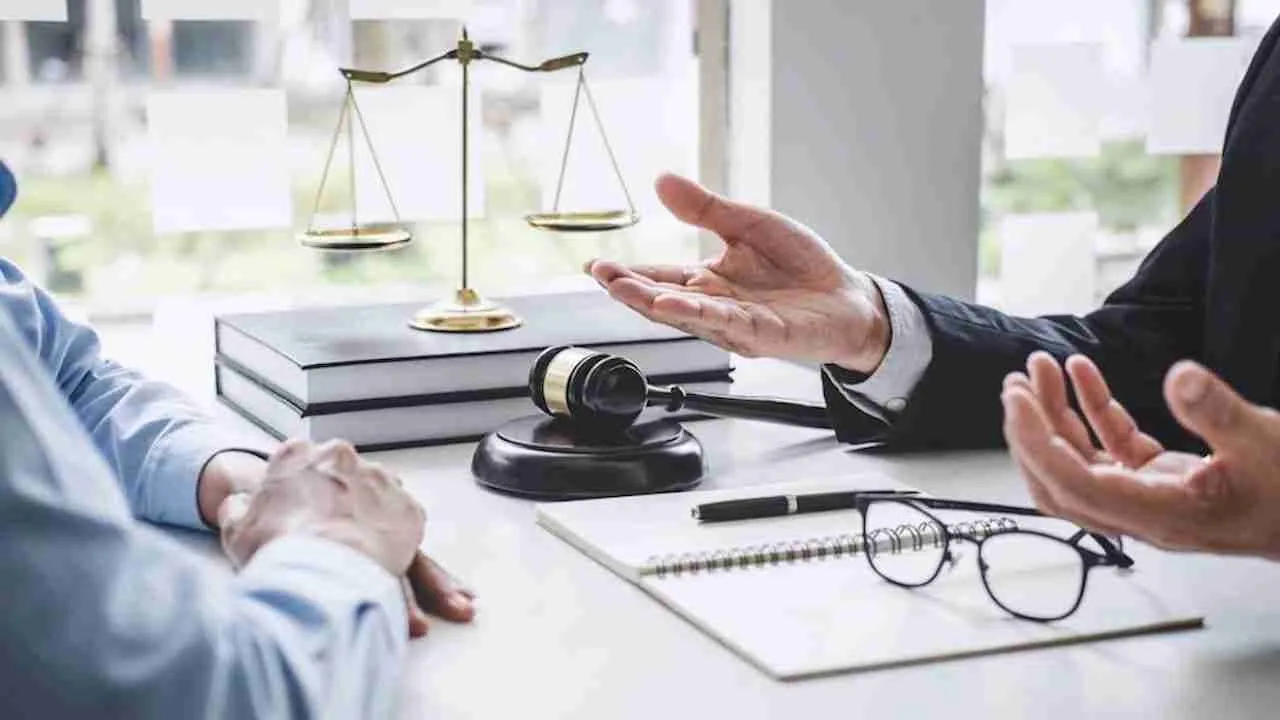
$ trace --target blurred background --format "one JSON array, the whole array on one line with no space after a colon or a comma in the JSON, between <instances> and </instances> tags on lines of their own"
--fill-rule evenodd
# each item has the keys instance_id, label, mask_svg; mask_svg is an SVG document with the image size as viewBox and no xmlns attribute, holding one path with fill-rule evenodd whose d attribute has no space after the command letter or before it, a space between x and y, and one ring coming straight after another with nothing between
<instances>
[{"instance_id":1,"label":"blurred background","mask_svg":"<svg viewBox=\"0 0 1280 720\"><path fill-rule=\"evenodd\" d=\"M574 76L529 75L484 63L476 67L478 133L471 151L480 186L471 221L473 283L492 295L581 286L580 263L601 253L627 260L683 262L699 256L698 236L664 217L652 195L651 180L663 168L698 176L699 143L711 141L699 119L700 97L724 88L699 87L697 0L289 0L223 3L175 0L0 0L0 154L21 176L21 201L0 227L0 254L15 259L55 293L98 322L144 318L196 298L246 306L429 298L456 284L460 258L456 212L459 68L451 62L397 84L406 95L369 99L371 141L382 157L414 157L390 178L391 192L415 211L417 242L400 251L372 254L319 253L298 246L296 234L310 222L345 88L336 68L400 69L453 47L464 17L472 38L484 49L525 63L584 49L592 53L586 72L629 189L646 220L626 232L562 237L529 229L522 215L548 207L563 146ZM1258 37L1280 11L1280 0L987 0L978 299L1018 312L1084 311L1117 284L1213 181L1225 112ZM624 204L590 119L579 116L565 205L575 210ZM322 220L340 221L351 208L350 158L340 151L319 206ZM212 136L203 154L187 155L192 127ZM361 200L379 192L368 173L354 173ZM773 21L786 22L784 3Z\"/></svg>"},{"instance_id":2,"label":"blurred background","mask_svg":"<svg viewBox=\"0 0 1280 720\"><path fill-rule=\"evenodd\" d=\"M527 74L487 63L473 65L472 171L482 185L471 202L472 284L491 294L535 291L580 282L582 261L603 253L626 258L693 260L695 237L657 216L650 181L664 167L696 176L698 129L692 0L494 0L406 3L312 0L232 4L127 0L69 0L64 21L5 21L0 39L0 154L20 177L20 203L0 227L0 253L15 259L56 293L100 321L141 317L177 298L238 297L257 309L268 303L341 303L400 297L425 299L456 286L460 262L457 202L459 179L460 67L452 61L397 82L386 97L360 95L371 142L384 166L406 171L388 178L400 207L417 207L415 243L399 251L363 254L317 252L301 248L294 237L309 224L345 92L339 66L396 71L454 48L465 16L471 38L483 50L532 65L547 57L590 50L587 77L633 196L648 221L613 235L559 236L530 229L522 216L549 207L566 134L575 70L551 76ZM563 204L568 209L624 208L626 203L585 105L577 123ZM343 140L320 202L321 224L342 223L351 209L350 155ZM375 175L359 172L357 200L383 199ZM174 19L239 12L266 17L234 20ZM14 14L23 0L0 0L0 18ZM288 184L278 194L264 176ZM389 17L356 20L365 12Z\"/></svg>"}]
</instances>

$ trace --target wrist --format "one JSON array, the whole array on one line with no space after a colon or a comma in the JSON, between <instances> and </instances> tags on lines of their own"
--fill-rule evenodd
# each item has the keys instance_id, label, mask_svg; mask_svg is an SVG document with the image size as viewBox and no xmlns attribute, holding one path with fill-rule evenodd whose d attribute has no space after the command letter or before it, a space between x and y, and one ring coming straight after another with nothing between
<instances>
[{"instance_id":1,"label":"wrist","mask_svg":"<svg viewBox=\"0 0 1280 720\"><path fill-rule=\"evenodd\" d=\"M849 293L855 317L860 317L859 326L842 331L858 341L848 354L834 360L830 364L865 375L872 375L884 360L892 340L892 325L887 306L878 284L868 275L860 273L854 288Z\"/></svg>"},{"instance_id":2,"label":"wrist","mask_svg":"<svg viewBox=\"0 0 1280 720\"><path fill-rule=\"evenodd\" d=\"M204 467L199 480L197 494L200 515L205 524L212 528L218 527L219 509L228 498L237 494L251 494L259 488L265 475L267 462L258 456L244 451L227 450L214 455Z\"/></svg>"}]
</instances>

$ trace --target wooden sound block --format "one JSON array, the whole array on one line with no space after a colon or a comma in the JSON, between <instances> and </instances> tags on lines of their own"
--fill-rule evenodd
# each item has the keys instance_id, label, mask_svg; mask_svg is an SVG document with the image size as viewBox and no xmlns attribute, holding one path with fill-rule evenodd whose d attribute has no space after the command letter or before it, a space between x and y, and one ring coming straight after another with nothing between
<instances>
[{"instance_id":1,"label":"wooden sound block","mask_svg":"<svg viewBox=\"0 0 1280 720\"><path fill-rule=\"evenodd\" d=\"M640 424L625 430L606 434L593 433L561 418L530 416L512 421L481 439L473 457L472 471L478 483L495 491L542 500L566 500L678 491L693 488L700 482L704 472L703 450L697 439L675 421L663 420Z\"/></svg>"}]
</instances>

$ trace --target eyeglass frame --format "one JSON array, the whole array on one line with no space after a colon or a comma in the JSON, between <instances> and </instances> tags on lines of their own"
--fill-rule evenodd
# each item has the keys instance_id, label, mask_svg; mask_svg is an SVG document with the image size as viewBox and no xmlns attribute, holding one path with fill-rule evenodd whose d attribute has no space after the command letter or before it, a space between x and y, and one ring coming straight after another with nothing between
<instances>
[{"instance_id":1,"label":"eyeglass frame","mask_svg":"<svg viewBox=\"0 0 1280 720\"><path fill-rule=\"evenodd\" d=\"M977 560L982 584L989 598L1001 609L1017 618L1040 623L1055 622L1069 617L1079 609L1086 591L1089 573L1095 567L1113 567L1128 571L1135 562L1118 544L1102 534L1080 529L1068 539L1042 531L1018 527L1008 528L997 527L979 537L972 533L954 533L947 524L925 509L946 510L1053 518L1034 508L982 502L936 498L895 493L857 494L852 501L861 518L864 554L873 571L882 579L900 587L912 589L927 586L936 580L945 564L954 561L951 551L951 540L957 539L973 543L977 549ZM1013 533L1031 534L1065 544L1076 550L1081 559L1081 578L1076 599L1068 611L1055 617L1038 617L1015 610L1004 604L991 589L987 575L989 569L982 555L983 543L990 538ZM876 566L871 538L876 529L868 529L867 514L872 504L881 502L904 504L921 513L941 529L942 542L939 562L929 578L919 583L906 583L889 577ZM1078 541L1090 536L1104 552L1099 553L1080 546Z\"/></svg>"}]
</instances>

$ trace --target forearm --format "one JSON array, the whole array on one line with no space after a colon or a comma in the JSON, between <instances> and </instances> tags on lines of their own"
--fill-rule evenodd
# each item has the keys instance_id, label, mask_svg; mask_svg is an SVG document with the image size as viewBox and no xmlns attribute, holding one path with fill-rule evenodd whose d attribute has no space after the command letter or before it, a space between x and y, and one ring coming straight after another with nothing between
<instances>
[{"instance_id":1,"label":"forearm","mask_svg":"<svg viewBox=\"0 0 1280 720\"><path fill-rule=\"evenodd\" d=\"M155 532L133 521L110 471L57 390L0 313L0 573L9 587L0 623L0 696L13 715L153 717L296 717L323 713L341 717L384 717L396 694L395 676L405 651L405 612L398 581L374 562L347 548L321 539L293 536L274 541L259 551L239 578L230 578Z\"/></svg>"},{"instance_id":2,"label":"forearm","mask_svg":"<svg viewBox=\"0 0 1280 720\"><path fill-rule=\"evenodd\" d=\"M1023 318L1009 316L992 309L944 297L918 293L914 295L929 319L934 359L913 392L911 401L890 429L889 442L903 449L994 447L1003 445L1000 392L1006 374L1024 369L1029 354L1043 350L1061 361L1073 354L1084 354L1094 360L1114 387L1117 399L1129 407L1142 427L1175 447L1190 442L1161 399L1161 383L1166 370L1178 359L1198 354L1198 326L1193 308L1171 304L1166 308L1108 305L1085 317L1062 316Z\"/></svg>"}]
</instances>

